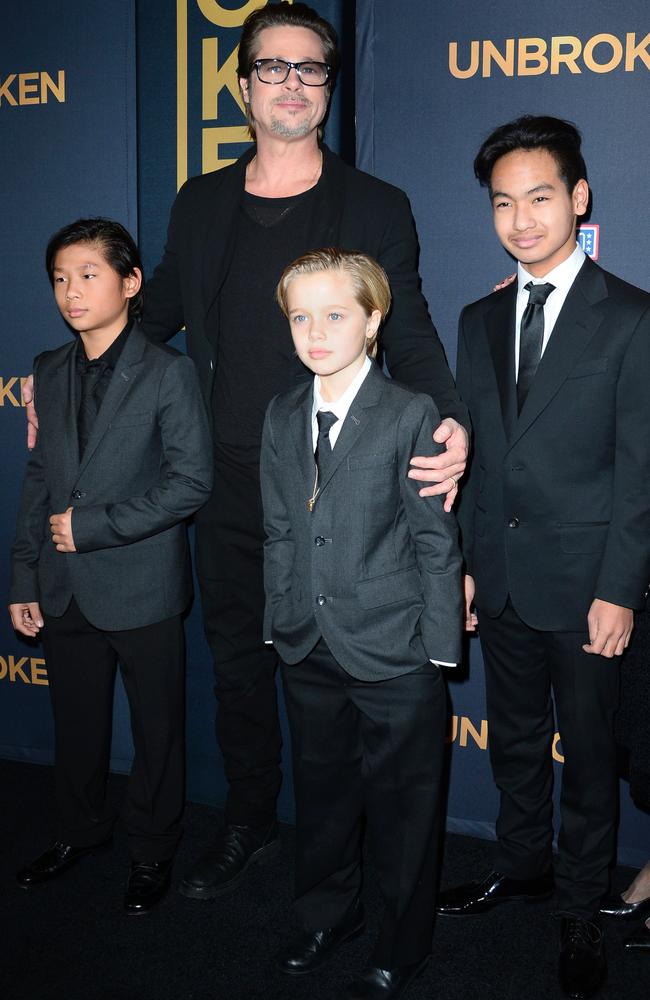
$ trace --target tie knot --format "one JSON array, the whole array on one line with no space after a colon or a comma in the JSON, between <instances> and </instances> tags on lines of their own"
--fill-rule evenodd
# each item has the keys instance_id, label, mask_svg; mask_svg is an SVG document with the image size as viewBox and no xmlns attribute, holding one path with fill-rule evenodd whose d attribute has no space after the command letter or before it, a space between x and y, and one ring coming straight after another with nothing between
<instances>
[{"instance_id":1,"label":"tie knot","mask_svg":"<svg viewBox=\"0 0 650 1000\"><path fill-rule=\"evenodd\" d=\"M534 305L544 305L546 302L548 297L555 288L556 286L550 283L536 284L532 282L528 282L525 286L525 290L529 291L529 304Z\"/></svg>"},{"instance_id":2,"label":"tie knot","mask_svg":"<svg viewBox=\"0 0 650 1000\"><path fill-rule=\"evenodd\" d=\"M316 415L319 429L319 436L328 436L330 430L334 424L338 421L338 417L331 411L324 411L318 410Z\"/></svg>"}]
</instances>

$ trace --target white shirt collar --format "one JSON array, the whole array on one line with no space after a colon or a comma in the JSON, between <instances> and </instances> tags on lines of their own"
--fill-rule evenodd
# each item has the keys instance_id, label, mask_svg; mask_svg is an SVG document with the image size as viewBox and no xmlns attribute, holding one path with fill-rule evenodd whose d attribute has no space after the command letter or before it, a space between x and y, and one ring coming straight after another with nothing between
<instances>
[{"instance_id":1,"label":"white shirt collar","mask_svg":"<svg viewBox=\"0 0 650 1000\"><path fill-rule=\"evenodd\" d=\"M372 365L371 357L366 357L361 368L341 397L336 402L330 402L323 399L320 390L320 379L318 375L314 376L312 416L312 429L316 428L315 432L317 437L317 428L316 413L320 410L329 411L335 414L338 419L330 431L330 441L333 448L350 407L367 375Z\"/></svg>"},{"instance_id":2,"label":"white shirt collar","mask_svg":"<svg viewBox=\"0 0 650 1000\"><path fill-rule=\"evenodd\" d=\"M558 289L563 298L567 294L585 260L585 254L577 242L575 248L569 257L555 267L542 278L535 277L528 272L523 264L519 261L517 270L518 276L518 293L528 295L524 287L530 280L535 284L551 283Z\"/></svg>"}]
</instances>

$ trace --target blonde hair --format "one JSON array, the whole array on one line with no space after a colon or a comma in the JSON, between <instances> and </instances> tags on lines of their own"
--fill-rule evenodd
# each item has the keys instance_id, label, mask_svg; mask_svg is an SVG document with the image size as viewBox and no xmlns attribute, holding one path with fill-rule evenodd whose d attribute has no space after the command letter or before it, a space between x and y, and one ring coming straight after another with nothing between
<instances>
[{"instance_id":1,"label":"blonde hair","mask_svg":"<svg viewBox=\"0 0 650 1000\"><path fill-rule=\"evenodd\" d=\"M347 273L351 280L355 299L369 317L374 311L380 311L382 324L391 306L391 293L388 278L384 269L371 257L362 253L333 248L323 248L310 251L287 266L283 272L276 289L276 299L284 315L288 318L288 308L287 295L289 286L294 278L300 275L318 273L328 271L337 271ZM379 328L373 337L368 339L367 346L368 356L375 358Z\"/></svg>"}]
</instances>

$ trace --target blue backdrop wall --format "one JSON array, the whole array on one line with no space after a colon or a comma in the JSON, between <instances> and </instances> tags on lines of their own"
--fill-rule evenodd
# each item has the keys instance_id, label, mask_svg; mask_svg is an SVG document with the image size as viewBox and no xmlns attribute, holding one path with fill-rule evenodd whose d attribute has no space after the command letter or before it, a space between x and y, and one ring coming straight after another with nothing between
<instances>
[{"instance_id":1,"label":"blue backdrop wall","mask_svg":"<svg viewBox=\"0 0 650 1000\"><path fill-rule=\"evenodd\" d=\"M457 318L463 305L488 293L496 283L514 270L513 261L499 245L493 230L488 196L474 178L472 164L480 143L494 127L524 113L556 115L576 122L584 134L584 150L593 192L593 212L580 237L587 252L598 257L603 266L642 287L650 289L650 267L645 249L650 237L650 215L641 209L647 184L650 120L647 112L650 80L650 22L646 0L628 0L620 5L604 0L539 0L534 6L503 0L498 4L478 4L472 0L409 3L409 18L400 0L357 0L357 165L404 188L410 196L419 231L423 288L452 365L455 361ZM449 680L454 715L448 738L453 742L448 827L491 837L497 802L488 763L482 663L477 641L471 641L469 661L459 680ZM650 817L635 811L623 789L619 856L630 863L645 862L650 842ZM553 748L558 768L562 765L560 742Z\"/></svg>"},{"instance_id":2,"label":"blue backdrop wall","mask_svg":"<svg viewBox=\"0 0 650 1000\"><path fill-rule=\"evenodd\" d=\"M83 214L109 214L138 232L148 274L162 253L169 209L179 183L191 174L218 167L245 148L244 119L236 98L234 54L244 16L264 0L113 0L67 0L65 24L36 0L24 0L4 22L0 46L0 137L5 154L1 203L5 237L0 248L0 288L6 308L0 379L0 450L4 487L0 495L0 544L6 553L11 541L25 454L19 383L38 351L62 342L68 334L53 305L41 261L46 240L57 227ZM485 293L513 267L493 235L486 196L473 179L471 163L480 141L494 125L524 111L555 113L576 120L582 127L594 196L592 227L583 237L605 266L644 287L650 287L646 252L650 219L641 209L650 133L647 104L650 63L647 7L643 0L629 0L619 7L608 0L577 0L566 10L559 0L542 0L532 9L504 0L497 23L493 7L462 0L452 5L426 0L357 0L356 109L359 166L402 186L411 197L421 239L424 290L453 364L457 314L464 303ZM460 680L452 681L450 828L491 836L496 800L489 771L481 662L476 643L471 643L471 662ZM39 647L19 640L0 614L0 755L47 762L53 757L46 665ZM213 728L212 669L196 605L188 619L188 770L190 797L219 804L225 789ZM345 64L325 135L329 144L352 160L355 71L354 3L349 0L316 0L318 9L339 28ZM621 856L630 862L646 860L650 821L630 808L624 795ZM124 696L118 687L112 766L128 769L131 749ZM292 789L289 775L279 804L282 818L292 817ZM2 559L0 581L6 593L7 561ZM136 174L136 105L138 122Z\"/></svg>"},{"instance_id":3,"label":"blue backdrop wall","mask_svg":"<svg viewBox=\"0 0 650 1000\"><path fill-rule=\"evenodd\" d=\"M0 248L0 299L4 305L0 384L0 465L3 471L0 498L0 593L6 595L8 579L7 555L12 539L25 459L25 420L20 405L20 377L29 373L35 354L64 342L70 335L56 308L43 264L46 242L56 229L82 215L106 215L120 220L137 236L135 29L134 0L117 0L109 5L95 0L67 0L65 17L53 16L52 9L38 0L21 0L3 20L0 36L0 140L2 148L2 184L0 198L3 232ZM0 616L0 755L49 762L52 752L52 729L45 664L39 645L17 639L5 610Z\"/></svg>"}]
</instances>

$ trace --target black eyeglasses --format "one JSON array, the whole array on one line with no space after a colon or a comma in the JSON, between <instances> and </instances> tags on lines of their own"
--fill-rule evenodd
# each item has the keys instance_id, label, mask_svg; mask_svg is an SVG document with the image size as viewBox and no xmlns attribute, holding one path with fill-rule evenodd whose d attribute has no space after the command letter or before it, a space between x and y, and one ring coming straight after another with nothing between
<instances>
[{"instance_id":1,"label":"black eyeglasses","mask_svg":"<svg viewBox=\"0 0 650 1000\"><path fill-rule=\"evenodd\" d=\"M330 66L324 62L312 61L291 62L286 60L267 58L254 61L253 66L256 71L258 79L265 84L283 84L287 79L291 69L295 69L300 80L304 85L318 87L323 86L328 82L330 71Z\"/></svg>"}]
</instances>

